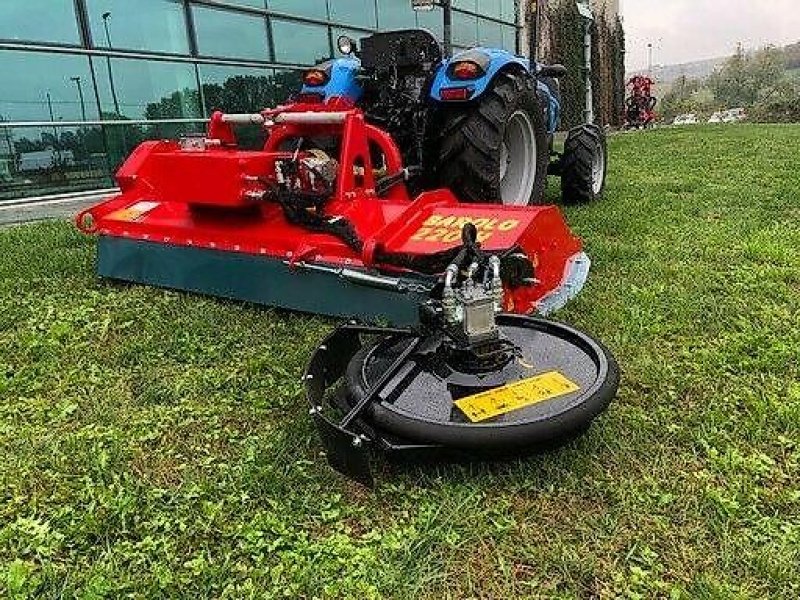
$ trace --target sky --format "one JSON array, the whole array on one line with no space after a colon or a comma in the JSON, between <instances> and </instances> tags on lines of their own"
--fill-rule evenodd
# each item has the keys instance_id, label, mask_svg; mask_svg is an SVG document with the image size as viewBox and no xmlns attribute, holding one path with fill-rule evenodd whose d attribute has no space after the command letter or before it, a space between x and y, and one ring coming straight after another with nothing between
<instances>
[{"instance_id":1,"label":"sky","mask_svg":"<svg viewBox=\"0 0 800 600\"><path fill-rule=\"evenodd\" d=\"M653 63L667 65L727 56L733 53L739 41L746 48L758 48L768 44L783 45L800 41L800 0L619 0L626 33L627 67L629 71L647 68L648 61L647 43L653 43Z\"/></svg>"}]
</instances>

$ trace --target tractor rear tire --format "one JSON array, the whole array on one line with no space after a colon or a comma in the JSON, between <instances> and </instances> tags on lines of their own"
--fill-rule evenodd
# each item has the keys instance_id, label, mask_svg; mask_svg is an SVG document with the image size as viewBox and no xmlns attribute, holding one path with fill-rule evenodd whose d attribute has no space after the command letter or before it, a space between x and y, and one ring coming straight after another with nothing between
<instances>
[{"instance_id":1,"label":"tractor rear tire","mask_svg":"<svg viewBox=\"0 0 800 600\"><path fill-rule=\"evenodd\" d=\"M565 142L560 166L562 197L564 203L569 204L589 203L601 199L605 188L607 168L607 150L605 134L601 128L593 124L587 124L571 129Z\"/></svg>"},{"instance_id":2,"label":"tractor rear tire","mask_svg":"<svg viewBox=\"0 0 800 600\"><path fill-rule=\"evenodd\" d=\"M482 202L522 206L542 204L547 180L547 169L549 160L544 116L537 97L535 80L530 75L502 72L495 78L481 97L466 107L445 107L439 115L438 132L432 176L434 186L449 188L459 200L466 202Z\"/></svg>"}]
</instances>

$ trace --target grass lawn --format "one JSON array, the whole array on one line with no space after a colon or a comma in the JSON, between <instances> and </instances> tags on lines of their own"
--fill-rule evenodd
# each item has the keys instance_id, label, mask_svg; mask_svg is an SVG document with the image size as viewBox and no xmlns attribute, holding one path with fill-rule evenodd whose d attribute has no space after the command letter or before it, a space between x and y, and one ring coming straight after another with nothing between
<instances>
[{"instance_id":1,"label":"grass lawn","mask_svg":"<svg viewBox=\"0 0 800 600\"><path fill-rule=\"evenodd\" d=\"M585 437L556 452L506 464L433 466L400 471L384 466L374 493L342 479L326 466L302 397L299 377L312 349L334 322L165 291L103 283L93 276L93 242L62 222L0 229L0 597L94 597L557 598L800 598L800 126L738 126L662 130L613 137L607 199L601 204L567 209L570 224L583 236L595 266L586 291L558 317L598 336L614 351L625 373L618 399Z\"/></svg>"}]
</instances>

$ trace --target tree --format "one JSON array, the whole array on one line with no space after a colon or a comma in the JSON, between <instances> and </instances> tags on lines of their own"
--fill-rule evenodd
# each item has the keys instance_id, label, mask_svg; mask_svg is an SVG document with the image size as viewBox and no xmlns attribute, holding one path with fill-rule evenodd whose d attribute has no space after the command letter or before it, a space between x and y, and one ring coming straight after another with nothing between
<instances>
[{"instance_id":1,"label":"tree","mask_svg":"<svg viewBox=\"0 0 800 600\"><path fill-rule=\"evenodd\" d=\"M746 54L740 45L736 52L725 64L721 70L711 75L708 82L716 100L720 105L730 107L752 107L765 96L771 94L783 78L785 71L785 60L783 52L773 47L768 47L751 54Z\"/></svg>"},{"instance_id":2,"label":"tree","mask_svg":"<svg viewBox=\"0 0 800 600\"><path fill-rule=\"evenodd\" d=\"M701 88L702 84L700 80L689 78L683 75L675 81L670 89L663 97L661 104L660 111L665 119L669 120L680 114L695 112L699 109L696 104L696 94Z\"/></svg>"},{"instance_id":3,"label":"tree","mask_svg":"<svg viewBox=\"0 0 800 600\"><path fill-rule=\"evenodd\" d=\"M757 103L750 115L751 119L761 122L800 122L800 80L788 76L775 88L773 93L767 96Z\"/></svg>"}]
</instances>

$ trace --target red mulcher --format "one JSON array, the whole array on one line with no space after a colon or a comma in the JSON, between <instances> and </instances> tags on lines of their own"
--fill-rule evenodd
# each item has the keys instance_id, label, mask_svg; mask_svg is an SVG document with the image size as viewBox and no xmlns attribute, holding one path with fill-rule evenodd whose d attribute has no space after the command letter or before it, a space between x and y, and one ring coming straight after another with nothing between
<instances>
[{"instance_id":1,"label":"red mulcher","mask_svg":"<svg viewBox=\"0 0 800 600\"><path fill-rule=\"evenodd\" d=\"M206 136L142 143L116 174L122 193L77 215L79 229L98 236L98 274L103 277L237 299L294 310L348 318L350 323L334 332L312 358L306 377L308 400L334 467L361 481L371 481L367 450L370 446L405 455L444 450L473 454L519 451L569 437L586 428L617 392L618 374L614 360L600 344L569 327L529 316L558 309L582 289L590 263L556 206L522 207L460 203L448 189L431 190L411 199L406 184L416 173L403 165L398 147L384 131L366 122L361 111L343 103L302 102L250 115L213 114ZM234 124L261 124L270 135L262 151L238 149ZM356 324L382 322L392 328Z\"/></svg>"}]
</instances>

